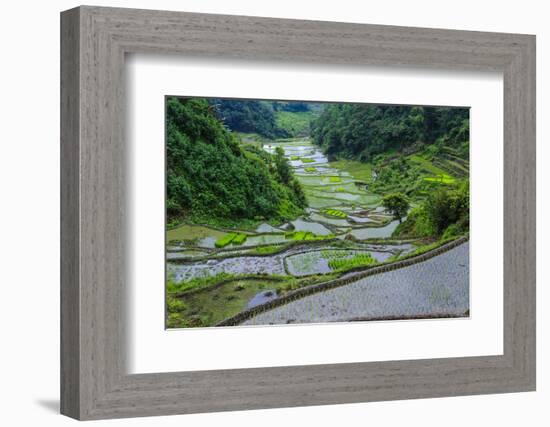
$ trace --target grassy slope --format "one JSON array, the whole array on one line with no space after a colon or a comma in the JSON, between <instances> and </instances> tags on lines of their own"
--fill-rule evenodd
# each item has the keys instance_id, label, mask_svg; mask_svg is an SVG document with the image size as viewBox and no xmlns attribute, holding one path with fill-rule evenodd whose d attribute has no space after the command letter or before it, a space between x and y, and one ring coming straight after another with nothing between
<instances>
[{"instance_id":1,"label":"grassy slope","mask_svg":"<svg viewBox=\"0 0 550 427\"><path fill-rule=\"evenodd\" d=\"M363 163L358 161L352 160L337 160L339 161L330 162L329 165L330 167L346 171L350 173L355 180L366 182L370 182L372 179L372 165L369 163Z\"/></svg>"},{"instance_id":2,"label":"grassy slope","mask_svg":"<svg viewBox=\"0 0 550 427\"><path fill-rule=\"evenodd\" d=\"M416 154L415 154L408 157L409 160L414 163L417 164L427 171L432 173L435 175L447 175L447 173L443 170L432 164L432 162L431 162L420 155Z\"/></svg>"},{"instance_id":3,"label":"grassy slope","mask_svg":"<svg viewBox=\"0 0 550 427\"><path fill-rule=\"evenodd\" d=\"M310 131L310 123L317 115L317 113L309 111L303 112L296 112L280 111L276 113L276 124L277 126L286 130L294 136L308 136Z\"/></svg>"}]
</instances>

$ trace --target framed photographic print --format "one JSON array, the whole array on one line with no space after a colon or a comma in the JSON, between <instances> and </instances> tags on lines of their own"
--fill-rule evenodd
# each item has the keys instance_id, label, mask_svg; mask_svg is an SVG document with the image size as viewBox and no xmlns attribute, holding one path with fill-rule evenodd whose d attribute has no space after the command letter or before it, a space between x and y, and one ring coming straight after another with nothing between
<instances>
[{"instance_id":1,"label":"framed photographic print","mask_svg":"<svg viewBox=\"0 0 550 427\"><path fill-rule=\"evenodd\" d=\"M469 316L469 108L206 98L166 97L166 164L167 268L166 303L168 328L279 324Z\"/></svg>"},{"instance_id":2,"label":"framed photographic print","mask_svg":"<svg viewBox=\"0 0 550 427\"><path fill-rule=\"evenodd\" d=\"M62 413L80 420L311 405L535 390L535 36L94 7L84 6L61 13L62 218L61 391Z\"/></svg>"}]
</instances>

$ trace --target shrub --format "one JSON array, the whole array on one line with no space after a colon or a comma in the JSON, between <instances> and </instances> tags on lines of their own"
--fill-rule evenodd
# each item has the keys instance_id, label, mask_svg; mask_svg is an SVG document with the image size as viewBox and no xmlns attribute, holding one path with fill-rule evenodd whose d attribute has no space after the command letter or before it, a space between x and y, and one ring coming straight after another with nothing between
<instances>
[{"instance_id":1,"label":"shrub","mask_svg":"<svg viewBox=\"0 0 550 427\"><path fill-rule=\"evenodd\" d=\"M424 205L427 217L433 225L438 236L442 235L445 230L451 225L455 223L460 222L463 227L468 229L469 223L469 192L468 183L466 182L456 189L451 191L447 191L440 189L430 194Z\"/></svg>"},{"instance_id":2,"label":"shrub","mask_svg":"<svg viewBox=\"0 0 550 427\"><path fill-rule=\"evenodd\" d=\"M392 236L403 236L426 237L432 236L436 234L435 228L434 226L428 217L425 209L423 205L421 205L412 209L409 213L407 219L396 228Z\"/></svg>"},{"instance_id":3,"label":"shrub","mask_svg":"<svg viewBox=\"0 0 550 427\"><path fill-rule=\"evenodd\" d=\"M461 230L459 226L456 224L451 224L451 225L447 227L443 234L441 239L444 240L459 236L461 234Z\"/></svg>"},{"instance_id":4,"label":"shrub","mask_svg":"<svg viewBox=\"0 0 550 427\"><path fill-rule=\"evenodd\" d=\"M166 303L167 309L168 312L171 313L176 312L180 312L186 309L187 307L185 303L179 299L174 297L170 295L167 295Z\"/></svg>"},{"instance_id":5,"label":"shrub","mask_svg":"<svg viewBox=\"0 0 550 427\"><path fill-rule=\"evenodd\" d=\"M384 197L382 201L382 205L390 212L394 215L393 216L401 222L401 219L406 216L410 205L408 200L404 194L398 193L393 193Z\"/></svg>"}]
</instances>

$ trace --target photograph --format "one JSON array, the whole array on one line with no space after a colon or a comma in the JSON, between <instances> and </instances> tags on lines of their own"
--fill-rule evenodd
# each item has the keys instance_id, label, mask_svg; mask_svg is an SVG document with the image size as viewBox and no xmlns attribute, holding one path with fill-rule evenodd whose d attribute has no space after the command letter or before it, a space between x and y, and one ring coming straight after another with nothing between
<instances>
[{"instance_id":1,"label":"photograph","mask_svg":"<svg viewBox=\"0 0 550 427\"><path fill-rule=\"evenodd\" d=\"M469 107L347 103L165 96L166 182L166 325L167 329L221 326L282 325L312 323L469 317L469 260Z\"/></svg>"}]
</instances>

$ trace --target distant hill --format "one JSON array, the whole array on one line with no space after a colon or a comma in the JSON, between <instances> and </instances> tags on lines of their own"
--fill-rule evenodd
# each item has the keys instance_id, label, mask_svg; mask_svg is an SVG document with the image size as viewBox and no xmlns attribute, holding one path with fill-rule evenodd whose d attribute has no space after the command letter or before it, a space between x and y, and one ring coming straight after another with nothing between
<instances>
[{"instance_id":1,"label":"distant hill","mask_svg":"<svg viewBox=\"0 0 550 427\"><path fill-rule=\"evenodd\" d=\"M289 133L285 130L277 126L276 122L275 113L271 102L267 101L249 100L217 99L210 99L209 102L214 107L217 117L232 131L247 133L255 133L270 139L290 137Z\"/></svg>"},{"instance_id":2,"label":"distant hill","mask_svg":"<svg viewBox=\"0 0 550 427\"><path fill-rule=\"evenodd\" d=\"M271 139L308 136L310 132L310 122L318 116L323 104L297 101L281 101L226 99L209 99L210 104L214 107L217 116L229 130L239 132L257 134L267 139Z\"/></svg>"},{"instance_id":3,"label":"distant hill","mask_svg":"<svg viewBox=\"0 0 550 427\"><path fill-rule=\"evenodd\" d=\"M312 138L314 143L322 147L329 156L365 161L371 161L375 155L390 152L407 153L407 149L419 150L428 145L452 147L463 158L468 158L469 128L469 108L405 106L380 106L364 104L329 104L312 124Z\"/></svg>"}]
</instances>

